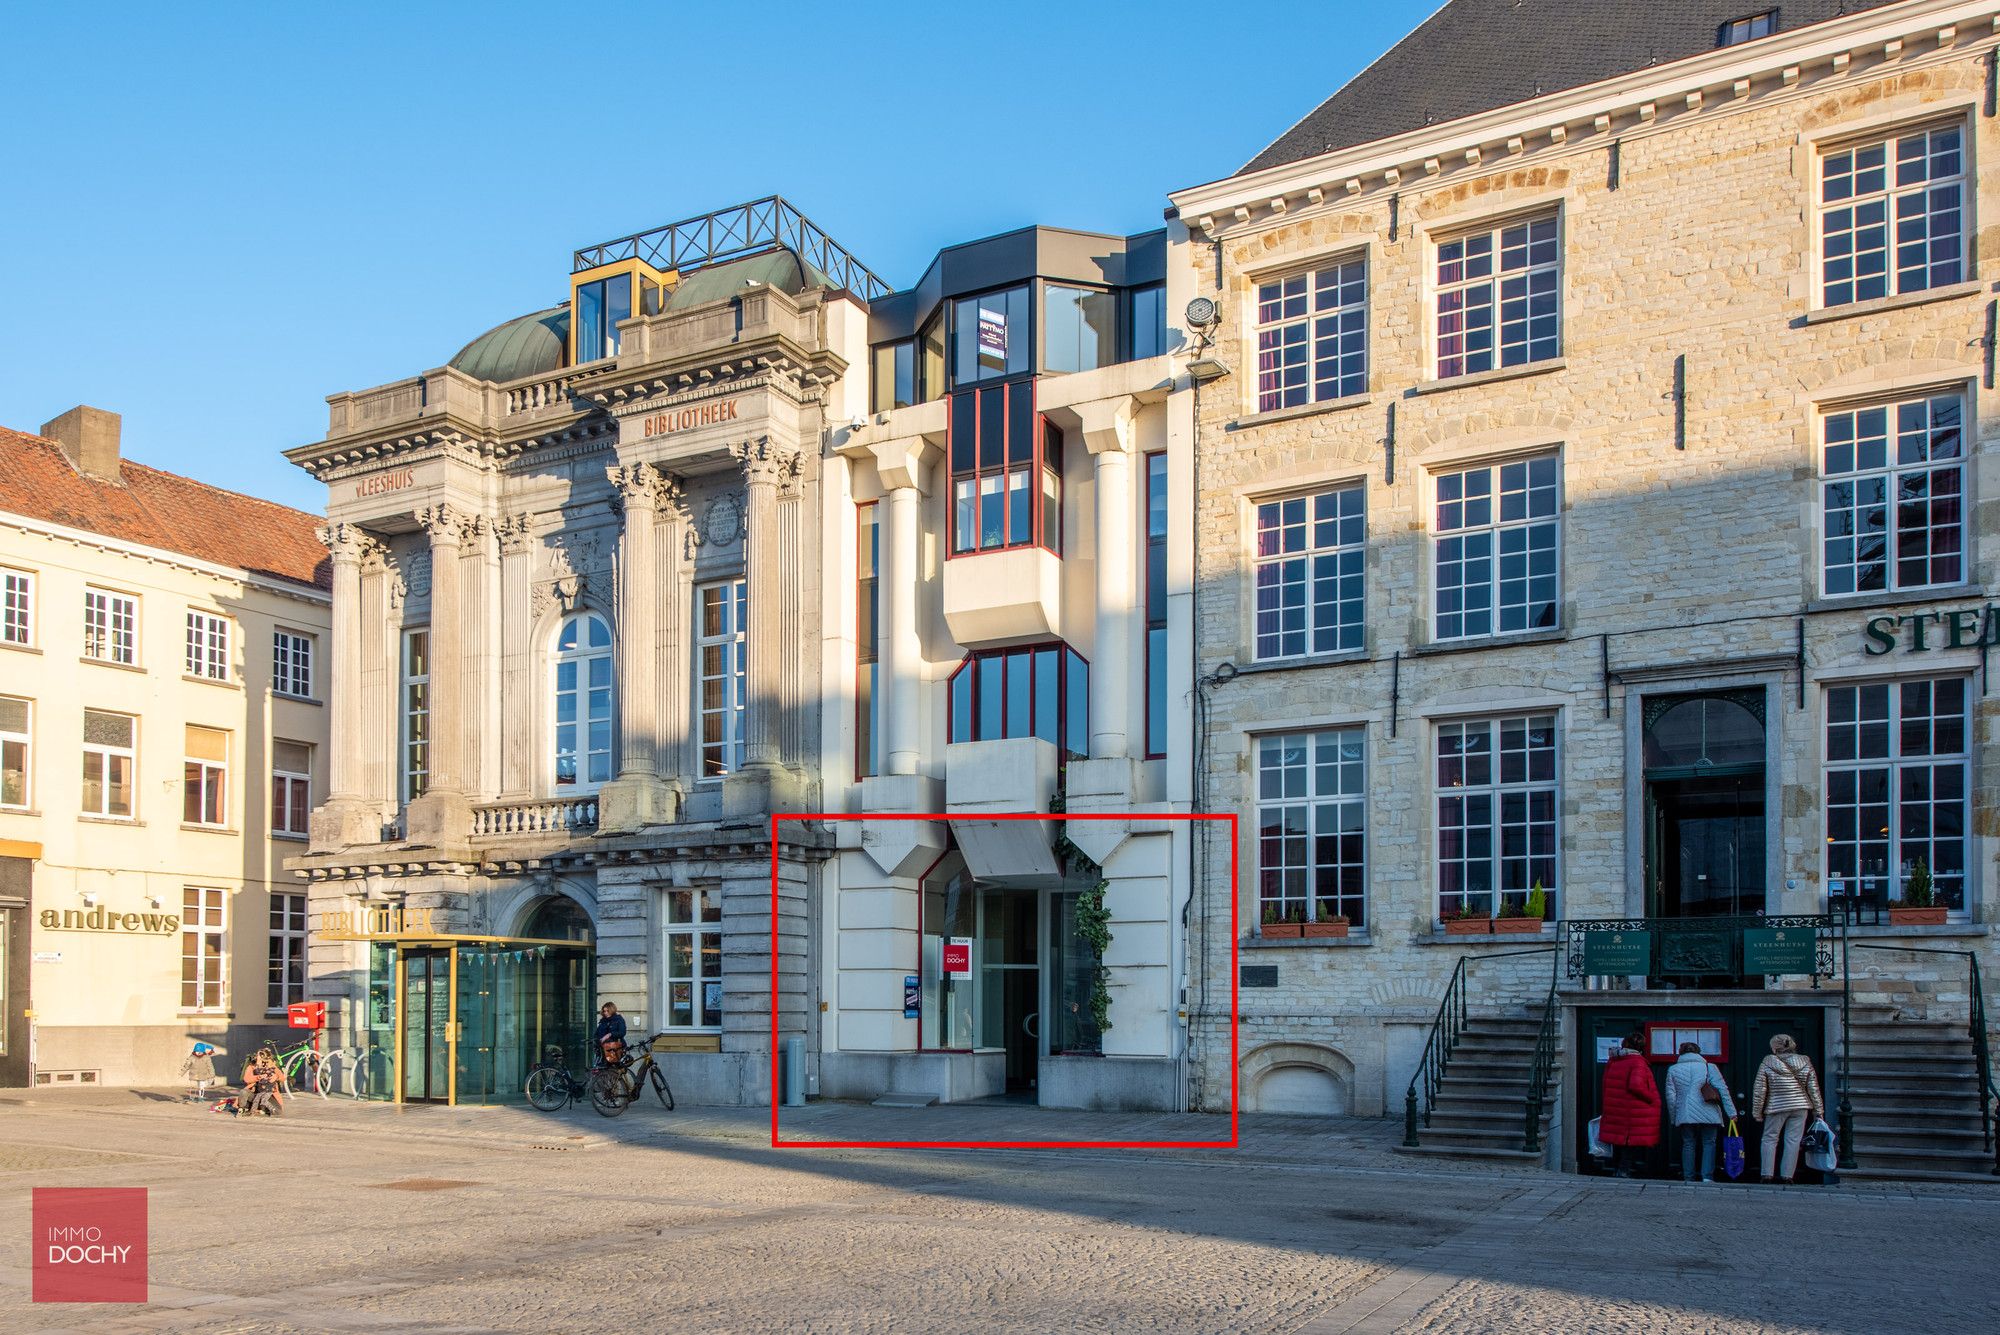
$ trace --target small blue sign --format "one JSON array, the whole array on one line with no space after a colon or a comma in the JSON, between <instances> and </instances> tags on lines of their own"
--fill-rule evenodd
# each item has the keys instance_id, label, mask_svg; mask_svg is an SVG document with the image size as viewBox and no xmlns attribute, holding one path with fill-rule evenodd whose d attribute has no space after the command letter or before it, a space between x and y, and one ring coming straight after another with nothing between
<instances>
[{"instance_id":1,"label":"small blue sign","mask_svg":"<svg viewBox=\"0 0 2000 1335\"><path fill-rule=\"evenodd\" d=\"M920 980L918 976L906 976L904 988L904 1017L912 1020L920 1017Z\"/></svg>"}]
</instances>

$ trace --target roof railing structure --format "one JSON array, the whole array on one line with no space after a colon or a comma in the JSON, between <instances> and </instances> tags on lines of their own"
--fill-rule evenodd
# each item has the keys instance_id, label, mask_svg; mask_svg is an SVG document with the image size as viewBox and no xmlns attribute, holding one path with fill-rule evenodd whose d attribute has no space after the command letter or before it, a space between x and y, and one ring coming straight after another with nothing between
<instances>
[{"instance_id":1,"label":"roof railing structure","mask_svg":"<svg viewBox=\"0 0 2000 1335\"><path fill-rule=\"evenodd\" d=\"M578 250L573 255L573 272L581 272L626 259L640 259L661 271L676 270L682 273L783 248L791 249L803 262L820 270L841 288L869 302L892 291L890 286L781 196L774 195Z\"/></svg>"}]
</instances>

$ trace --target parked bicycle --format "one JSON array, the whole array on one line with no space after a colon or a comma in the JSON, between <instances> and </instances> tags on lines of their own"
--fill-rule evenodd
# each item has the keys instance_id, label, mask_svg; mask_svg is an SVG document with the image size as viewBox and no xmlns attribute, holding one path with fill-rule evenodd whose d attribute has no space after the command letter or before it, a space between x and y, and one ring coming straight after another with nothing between
<instances>
[{"instance_id":1,"label":"parked bicycle","mask_svg":"<svg viewBox=\"0 0 2000 1335\"><path fill-rule=\"evenodd\" d=\"M529 1073L524 1088L527 1099L538 1110L551 1112L566 1108L590 1097L588 1081L570 1071L562 1047L552 1046L546 1049L544 1061Z\"/></svg>"},{"instance_id":2,"label":"parked bicycle","mask_svg":"<svg viewBox=\"0 0 2000 1335\"><path fill-rule=\"evenodd\" d=\"M608 1117L617 1116L643 1093L648 1080L665 1111L672 1111L675 1106L674 1097L652 1051L653 1044L666 1035L657 1034L629 1047L622 1060L602 1066L593 1071L588 1086L590 1101L599 1114Z\"/></svg>"},{"instance_id":3,"label":"parked bicycle","mask_svg":"<svg viewBox=\"0 0 2000 1335\"><path fill-rule=\"evenodd\" d=\"M325 1061L315 1049L313 1042L309 1039L275 1053L287 1092L311 1090L326 1098Z\"/></svg>"}]
</instances>

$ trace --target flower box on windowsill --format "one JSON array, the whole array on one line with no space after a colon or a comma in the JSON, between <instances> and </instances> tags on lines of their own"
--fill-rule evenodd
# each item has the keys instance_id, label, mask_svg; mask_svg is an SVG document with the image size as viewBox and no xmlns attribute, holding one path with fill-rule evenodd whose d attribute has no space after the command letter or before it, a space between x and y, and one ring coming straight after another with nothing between
<instances>
[{"instance_id":1,"label":"flower box on windowsill","mask_svg":"<svg viewBox=\"0 0 2000 1335\"><path fill-rule=\"evenodd\" d=\"M1350 922L1346 917L1301 924L1302 936L1306 938L1343 938L1348 935Z\"/></svg>"},{"instance_id":2,"label":"flower box on windowsill","mask_svg":"<svg viewBox=\"0 0 2000 1335\"><path fill-rule=\"evenodd\" d=\"M1492 920L1486 917L1472 916L1470 917L1447 918L1442 921L1446 935L1483 935L1490 934Z\"/></svg>"},{"instance_id":3,"label":"flower box on windowsill","mask_svg":"<svg viewBox=\"0 0 2000 1335\"><path fill-rule=\"evenodd\" d=\"M1545 925L1544 920L1526 915L1515 917L1500 916L1492 921L1492 931L1496 934L1540 934Z\"/></svg>"},{"instance_id":4,"label":"flower box on windowsill","mask_svg":"<svg viewBox=\"0 0 2000 1335\"><path fill-rule=\"evenodd\" d=\"M1893 906L1889 907L1889 921L1891 926L1940 926L1946 923L1949 910L1943 906L1918 908Z\"/></svg>"},{"instance_id":5,"label":"flower box on windowsill","mask_svg":"<svg viewBox=\"0 0 2000 1335\"><path fill-rule=\"evenodd\" d=\"M1260 935L1267 938L1300 938L1304 933L1305 924L1293 922L1263 923L1260 929Z\"/></svg>"}]
</instances>

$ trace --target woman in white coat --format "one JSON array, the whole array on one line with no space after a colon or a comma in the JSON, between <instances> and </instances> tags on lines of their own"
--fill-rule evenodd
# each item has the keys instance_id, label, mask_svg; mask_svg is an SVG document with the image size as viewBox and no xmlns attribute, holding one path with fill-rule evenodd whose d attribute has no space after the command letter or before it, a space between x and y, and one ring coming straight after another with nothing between
<instances>
[{"instance_id":1,"label":"woman in white coat","mask_svg":"<svg viewBox=\"0 0 2000 1335\"><path fill-rule=\"evenodd\" d=\"M1667 1070L1665 1094L1670 1122L1680 1131L1682 1179L1687 1182L1715 1180L1718 1140L1726 1120L1737 1116L1737 1110L1721 1072L1706 1060L1695 1042L1682 1042L1676 1062Z\"/></svg>"}]
</instances>

